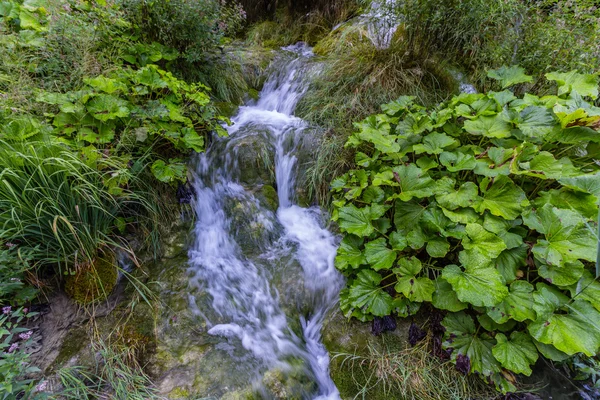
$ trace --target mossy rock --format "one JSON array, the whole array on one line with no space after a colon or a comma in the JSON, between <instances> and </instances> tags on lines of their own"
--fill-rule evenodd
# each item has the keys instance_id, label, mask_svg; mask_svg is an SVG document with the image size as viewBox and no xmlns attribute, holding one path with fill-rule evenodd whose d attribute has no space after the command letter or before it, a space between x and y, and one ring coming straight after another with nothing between
<instances>
[{"instance_id":1,"label":"mossy rock","mask_svg":"<svg viewBox=\"0 0 600 400\"><path fill-rule=\"evenodd\" d=\"M219 113L221 115L229 118L236 114L239 108L239 106L233 103L229 102L215 102L215 106L216 106Z\"/></svg>"},{"instance_id":2,"label":"mossy rock","mask_svg":"<svg viewBox=\"0 0 600 400\"><path fill-rule=\"evenodd\" d=\"M237 164L240 183L250 186L265 184L271 185L275 183L275 178L273 168L275 160L274 160L272 144L270 142L268 130L257 134L249 135L230 142L233 147L233 151L237 159Z\"/></svg>"},{"instance_id":3,"label":"mossy rock","mask_svg":"<svg viewBox=\"0 0 600 400\"><path fill-rule=\"evenodd\" d=\"M357 25L352 24L352 22L348 22L330 33L322 39L314 46L313 51L316 54L322 56L327 56L331 54L338 54L354 50L358 47L366 46L370 47L374 47L371 41L368 37L365 28L357 24Z\"/></svg>"},{"instance_id":4,"label":"mossy rock","mask_svg":"<svg viewBox=\"0 0 600 400\"><path fill-rule=\"evenodd\" d=\"M104 300L112 291L117 284L118 276L118 270L115 261L114 255L104 255L99 257L92 263L88 264L66 279L65 286L65 292L79 304L88 304L97 301Z\"/></svg>"},{"instance_id":5,"label":"mossy rock","mask_svg":"<svg viewBox=\"0 0 600 400\"><path fill-rule=\"evenodd\" d=\"M270 210L274 212L277 210L279 203L278 195L276 190L273 186L269 185L264 185L259 189L261 190L257 193L257 197L261 204Z\"/></svg>"}]
</instances>

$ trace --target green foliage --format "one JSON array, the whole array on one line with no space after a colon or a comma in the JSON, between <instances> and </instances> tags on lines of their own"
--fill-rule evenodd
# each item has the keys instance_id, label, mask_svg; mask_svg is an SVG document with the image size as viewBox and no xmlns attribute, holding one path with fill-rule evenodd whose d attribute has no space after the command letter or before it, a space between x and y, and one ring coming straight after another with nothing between
<instances>
[{"instance_id":1,"label":"green foliage","mask_svg":"<svg viewBox=\"0 0 600 400\"><path fill-rule=\"evenodd\" d=\"M0 16L9 27L18 32L27 31L39 32L45 30L47 12L45 8L46 1L40 0L5 0L0 3Z\"/></svg>"},{"instance_id":2,"label":"green foliage","mask_svg":"<svg viewBox=\"0 0 600 400\"><path fill-rule=\"evenodd\" d=\"M39 399L44 398L43 395L31 395L35 382L33 379L27 379L26 375L40 371L29 364L29 353L34 342L32 335L32 331L22 326L28 319L36 315L21 307L13 310L10 306L4 306L0 315L0 395L3 399L24 398Z\"/></svg>"},{"instance_id":3,"label":"green foliage","mask_svg":"<svg viewBox=\"0 0 600 400\"><path fill-rule=\"evenodd\" d=\"M336 266L348 277L348 288L341 293L341 307L346 316L365 320L393 313L403 316L415 312L423 302L448 312L443 322L446 329L444 347L451 349L454 362L468 360L470 371L494 382L502 392L515 390L505 371L529 375L539 353L556 361L580 353L593 357L600 349L600 285L592 274L597 255L598 181L600 150L600 109L588 101L597 97L598 76L571 73L547 75L558 83L558 95L539 97L529 94L519 97L510 91L460 95L432 109L422 107L406 96L382 107L384 112L357 124L345 147L354 148L356 167L330 183L335 196L333 216L344 235L336 260ZM514 66L488 73L506 88L531 79Z\"/></svg>"},{"instance_id":4,"label":"green foliage","mask_svg":"<svg viewBox=\"0 0 600 400\"><path fill-rule=\"evenodd\" d=\"M592 2L560 0L550 1L532 1L510 0L491 3L485 0L467 0L463 1L447 0L409 0L400 2L391 2L384 7L383 12L398 16L402 22L398 34L408 52L417 56L435 54L450 62L464 67L481 88L487 88L486 70L505 64L518 64L534 75L536 81L535 92L543 92L551 86L541 78L547 71L576 69L590 73L598 71L600 52L596 44L599 39L600 15L597 5Z\"/></svg>"},{"instance_id":5,"label":"green foliage","mask_svg":"<svg viewBox=\"0 0 600 400\"><path fill-rule=\"evenodd\" d=\"M135 162L149 152L154 158L159 151L166 155L184 155L192 151L202 151L204 147L204 135L213 129L223 136L226 132L219 124L222 118L218 117L211 105L207 87L201 84L189 84L176 78L170 73L160 69L155 65L147 65L137 70L126 68L118 71L109 77L103 76L85 80L86 85L80 90L63 94L43 92L37 97L40 102L53 105L57 108L52 120L56 134L75 148L92 151L117 143L124 148L123 155L118 152L114 155L127 157ZM166 164L163 160L150 160L154 176L161 182L185 181L185 166L176 160ZM125 175L112 188L117 191L128 182ZM92 164L97 164L97 159L89 159Z\"/></svg>"},{"instance_id":6,"label":"green foliage","mask_svg":"<svg viewBox=\"0 0 600 400\"><path fill-rule=\"evenodd\" d=\"M160 399L160 398L150 379L135 360L134 349L120 345L101 341L92 343L94 353L98 355L95 359L96 363L90 368L86 368L77 366L64 368L58 371L59 378L62 386L60 398L77 400L104 397L109 392L114 398L138 400L149 399Z\"/></svg>"},{"instance_id":7,"label":"green foliage","mask_svg":"<svg viewBox=\"0 0 600 400\"><path fill-rule=\"evenodd\" d=\"M123 169L111 159L103 159L97 151L89 151L87 156L94 157L95 166L91 166L62 145L39 142L29 142L25 144L11 144L0 141L0 227L0 239L17 242L31 249L31 257L43 264L59 264L67 267L63 272L79 264L95 260L98 248L112 246L123 247L122 243L113 241L113 235L117 230L118 217L127 221L135 215L143 223L144 215L151 215L155 212L143 185L131 171ZM130 183L128 187L118 186L118 178ZM133 191L129 187L138 189Z\"/></svg>"},{"instance_id":8,"label":"green foliage","mask_svg":"<svg viewBox=\"0 0 600 400\"><path fill-rule=\"evenodd\" d=\"M203 60L207 52L215 49L220 43L225 34L234 35L241 27L245 19L245 14L242 8L234 2L227 3L214 0L202 1L172 0L167 2L161 1L126 0L123 5L127 11L129 18L139 30L140 35L150 42L154 41L175 49L189 62L197 62Z\"/></svg>"},{"instance_id":9,"label":"green foliage","mask_svg":"<svg viewBox=\"0 0 600 400\"><path fill-rule=\"evenodd\" d=\"M22 305L34 298L37 293L36 289L26 283L26 273L32 269L32 251L27 249L22 249L13 243L4 243L5 249L0 250L0 303L4 305L14 304L18 305Z\"/></svg>"}]
</instances>

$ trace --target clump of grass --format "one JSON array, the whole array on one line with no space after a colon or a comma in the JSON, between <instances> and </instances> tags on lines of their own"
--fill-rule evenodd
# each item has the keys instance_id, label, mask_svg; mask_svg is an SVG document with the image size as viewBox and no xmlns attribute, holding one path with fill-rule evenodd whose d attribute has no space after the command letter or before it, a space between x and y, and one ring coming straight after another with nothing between
<instances>
[{"instance_id":1,"label":"clump of grass","mask_svg":"<svg viewBox=\"0 0 600 400\"><path fill-rule=\"evenodd\" d=\"M315 48L320 54L320 72L316 74L307 93L299 102L296 114L312 123L325 128L329 132L319 147L317 155L307 171L306 180L310 191L321 204L326 205L329 200L327 192L331 180L354 163L354 153L343 148L347 137L353 128L352 123L380 111L381 104L385 104L403 95L415 96L423 104L434 104L448 98L455 91L456 83L442 63L431 57L420 57L407 51L403 42L397 37L388 49L377 49L366 35L365 29L358 26L349 24L336 30L319 42Z\"/></svg>"},{"instance_id":2,"label":"clump of grass","mask_svg":"<svg viewBox=\"0 0 600 400\"><path fill-rule=\"evenodd\" d=\"M59 393L60 398L67 399L95 399L110 398L118 400L136 400L157 399L161 398L149 377L135 360L134 349L130 347L111 345L101 340L92 343L93 351L97 356L95 365L90 368L79 366L63 368L58 373L62 389Z\"/></svg>"},{"instance_id":3,"label":"clump of grass","mask_svg":"<svg viewBox=\"0 0 600 400\"><path fill-rule=\"evenodd\" d=\"M344 382L336 382L342 391L343 396L365 399L408 399L431 400L464 399L496 399L497 395L492 388L486 385L479 379L470 376L466 376L457 371L451 363L442 361L432 356L430 346L431 340L425 340L413 347L400 350L391 350L385 347L379 348L373 345L369 345L365 355L346 353L335 354L332 361L336 363L342 374L348 377Z\"/></svg>"},{"instance_id":4,"label":"clump of grass","mask_svg":"<svg viewBox=\"0 0 600 400\"><path fill-rule=\"evenodd\" d=\"M117 219L121 217L124 224L127 218L136 216L142 224L160 219L158 208L152 201L152 196L146 196L147 191L141 190L143 184L134 176L130 176L131 186L138 185L139 190L126 190L117 196L110 193L105 185L114 170L110 168L111 158L106 158L106 172L90 167L75 154L60 145L41 142L29 142L25 144L13 144L0 140L0 227L0 238L18 243L35 250L35 258L42 265L59 265L64 271L91 263L96 259L99 249L109 251L115 248L129 248L122 236L118 234Z\"/></svg>"},{"instance_id":5,"label":"clump of grass","mask_svg":"<svg viewBox=\"0 0 600 400\"><path fill-rule=\"evenodd\" d=\"M333 178L341 175L354 166L353 151L343 148L348 136L340 134L334 134L332 130L328 130L322 137L315 156L310 162L303 176L304 181L301 187L308 187L308 198L315 201L319 204L326 206L330 203L331 199L330 183Z\"/></svg>"}]
</instances>

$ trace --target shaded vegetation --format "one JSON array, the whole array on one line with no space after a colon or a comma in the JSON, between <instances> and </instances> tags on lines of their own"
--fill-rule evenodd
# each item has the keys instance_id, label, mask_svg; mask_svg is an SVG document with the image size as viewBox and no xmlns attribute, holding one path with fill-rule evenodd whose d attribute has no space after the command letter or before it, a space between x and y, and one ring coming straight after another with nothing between
<instances>
[{"instance_id":1,"label":"shaded vegetation","mask_svg":"<svg viewBox=\"0 0 600 400\"><path fill-rule=\"evenodd\" d=\"M425 303L447 312L441 324L444 337L443 347L450 350L450 357L460 371L477 374L504 393L516 391L516 374L531 375L533 365L541 355L553 361L564 361L581 352L591 358L600 351L600 286L596 277L599 188L600 109L588 101L598 98L598 76L576 73L547 73L547 79L556 83L558 94L540 97L527 93L520 98L507 88L534 80L518 67L503 68L488 72L499 90L483 94L462 94L433 108L425 108L406 95L381 107L384 113L373 115L358 124L345 146L354 149L356 168L331 182L335 196L333 216L344 235L335 264L349 278L348 287L342 291L340 306L345 315L365 321L393 314L404 317L415 314Z\"/></svg>"}]
</instances>

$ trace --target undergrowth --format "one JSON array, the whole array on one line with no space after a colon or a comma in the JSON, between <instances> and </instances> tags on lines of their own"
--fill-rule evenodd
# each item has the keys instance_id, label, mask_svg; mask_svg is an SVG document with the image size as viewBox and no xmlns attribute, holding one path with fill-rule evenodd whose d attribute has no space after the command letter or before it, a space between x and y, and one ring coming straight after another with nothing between
<instances>
[{"instance_id":1,"label":"undergrowth","mask_svg":"<svg viewBox=\"0 0 600 400\"><path fill-rule=\"evenodd\" d=\"M432 355L433 347L432 337L428 337L415 346L399 350L390 348L384 344L380 346L369 345L366 351L360 354L352 353L338 353L333 355L332 362L336 363L345 375L349 376L341 389L352 393L355 399L408 399L431 400L462 399L496 399L497 395L491 388L476 379L464 375L457 371L451 363L436 358Z\"/></svg>"}]
</instances>

